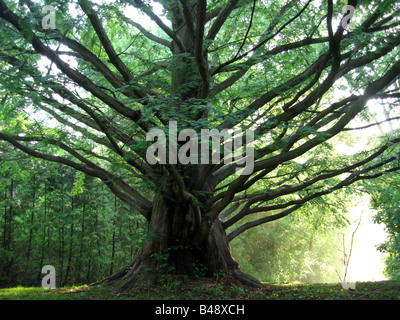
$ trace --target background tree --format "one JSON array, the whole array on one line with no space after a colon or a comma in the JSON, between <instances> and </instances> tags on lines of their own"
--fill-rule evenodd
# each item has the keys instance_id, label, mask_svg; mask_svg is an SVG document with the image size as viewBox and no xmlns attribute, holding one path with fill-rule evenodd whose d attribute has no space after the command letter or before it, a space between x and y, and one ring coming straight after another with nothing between
<instances>
[{"instance_id":1,"label":"background tree","mask_svg":"<svg viewBox=\"0 0 400 320\"><path fill-rule=\"evenodd\" d=\"M342 191L338 194L332 194L323 198L319 198L307 204L286 218L278 220L273 223L259 226L231 242L232 250L236 259L243 270L266 282L282 282L322 283L339 281L336 272L343 267L341 260L342 256L339 251L342 247L338 233L346 231L348 224L348 211L351 207L353 196L347 192ZM240 224L249 222L245 218Z\"/></svg>"},{"instance_id":2,"label":"background tree","mask_svg":"<svg viewBox=\"0 0 400 320\"><path fill-rule=\"evenodd\" d=\"M387 238L378 248L381 252L387 253L385 260L386 267L385 270L386 275L391 278L398 278L400 275L400 264L399 260L400 250L400 204L399 185L400 181L397 172L396 174L392 174L373 181L364 185L371 196L371 204L374 209L378 211L374 221L377 223L384 223L386 228Z\"/></svg>"},{"instance_id":3,"label":"background tree","mask_svg":"<svg viewBox=\"0 0 400 320\"><path fill-rule=\"evenodd\" d=\"M333 147L355 117L369 118L367 102L373 99L393 99L392 111L398 102L399 92L394 85L400 72L399 49L399 5L397 1L348 1L355 9L356 27L351 30L344 30L343 2L329 1L317 4L312 1L214 1L198 0L164 1L122 0L117 3L78 1L57 1L56 29L42 29L42 1L0 1L1 37L1 93L2 113L0 139L31 156L62 164L99 179L122 201L148 220L151 237L134 261L109 279L123 278L123 285L127 286L144 270L155 268L154 255L173 247L168 261L178 273L191 274L195 263L203 263L211 273L233 269L238 278L256 285L256 281L241 273L230 252L229 241L256 226L285 217L317 198L346 187L357 181L373 178L398 169L396 135L383 139L378 147L349 154L333 153ZM252 175L239 175L240 163L180 164L150 165L146 160L146 132L156 127L168 132L171 119L177 121L178 129L190 128L199 133L201 129L251 129L255 135L255 161ZM148 27L129 17L129 10L139 11L154 23ZM72 230L59 230L59 237L74 237ZM256 217L243 224L236 224L246 217ZM233 230L226 235L224 230L236 226ZM73 243L66 240L64 250Z\"/></svg>"},{"instance_id":4,"label":"background tree","mask_svg":"<svg viewBox=\"0 0 400 320\"><path fill-rule=\"evenodd\" d=\"M44 265L53 265L56 269L57 286L81 283L91 283L110 275L110 270L113 265L122 267L137 254L146 236L145 219L137 214L132 214L130 208L108 191L100 181L55 163L51 163L32 158L8 148L7 153L2 153L0 159L0 211L1 215L0 234L0 286L31 285L40 286L43 275L41 271Z\"/></svg>"}]
</instances>

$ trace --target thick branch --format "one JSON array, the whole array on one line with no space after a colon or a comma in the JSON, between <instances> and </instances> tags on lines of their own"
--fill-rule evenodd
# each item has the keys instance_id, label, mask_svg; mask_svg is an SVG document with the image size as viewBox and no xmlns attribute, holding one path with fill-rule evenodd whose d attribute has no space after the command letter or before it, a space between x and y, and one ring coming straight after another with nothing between
<instances>
[{"instance_id":1,"label":"thick branch","mask_svg":"<svg viewBox=\"0 0 400 320\"><path fill-rule=\"evenodd\" d=\"M138 23L127 17L121 13L122 12L117 11L117 15L125 22L130 25L136 28L146 37L150 40L162 45L168 48L168 49L172 50L172 43L169 41L154 35L148 31Z\"/></svg>"},{"instance_id":2,"label":"thick branch","mask_svg":"<svg viewBox=\"0 0 400 320\"><path fill-rule=\"evenodd\" d=\"M94 10L93 10L88 1L84 0L80 0L79 3L82 9L88 17L95 31L107 54L111 62L117 69L121 74L127 83L132 84L130 85L138 86L132 75L130 71L127 67L122 61L119 56L116 52L108 36L103 27L99 18ZM139 99L145 96L139 91L135 90L136 95Z\"/></svg>"},{"instance_id":3,"label":"thick branch","mask_svg":"<svg viewBox=\"0 0 400 320\"><path fill-rule=\"evenodd\" d=\"M246 202L246 206L236 215L224 223L224 227L227 228L231 226L242 218L251 213L266 211L264 207L258 207L255 209L250 209L250 206L258 202L264 202L273 200L285 195L294 194L316 184L318 182L333 178L361 167L367 164L380 156L388 149L390 145L395 144L400 142L400 139L394 139L374 153L362 160L352 165L347 166L341 169L331 170L327 173L323 173L307 181L305 181L295 186L291 186L268 191L263 194L256 195L252 197ZM280 205L272 209L281 209ZM288 206L287 202L283 206L284 207ZM389 162L393 160L392 158Z\"/></svg>"},{"instance_id":4,"label":"thick branch","mask_svg":"<svg viewBox=\"0 0 400 320\"><path fill-rule=\"evenodd\" d=\"M348 110L331 128L321 133L293 150L281 153L275 156L255 162L254 167L254 173L263 170L270 172L280 164L299 157L323 142L331 138L341 132L348 123L362 110L369 99L389 85L392 81L400 72L400 60L395 65L380 78L369 85L365 90L365 94L352 103L351 107ZM216 197L222 198L218 203L214 205L207 215L211 218L216 216L230 203L234 196L234 195L249 178L250 177L242 175L230 184L227 191L223 192Z\"/></svg>"},{"instance_id":5,"label":"thick branch","mask_svg":"<svg viewBox=\"0 0 400 320\"><path fill-rule=\"evenodd\" d=\"M0 17L9 22L18 30L25 39L31 43L35 51L47 57L65 74L77 84L91 93L113 109L130 119L136 122L141 118L141 112L138 110L133 110L127 107L117 100L104 93L101 89L79 72L71 68L68 64L61 60L58 54L43 44L38 37L34 34L32 30L27 30L22 25L23 18L21 18L15 14L5 5L4 1L0 0ZM141 126L147 131L147 127L141 122Z\"/></svg>"},{"instance_id":6,"label":"thick branch","mask_svg":"<svg viewBox=\"0 0 400 320\"><path fill-rule=\"evenodd\" d=\"M151 7L146 5L142 0L134 0L128 2L139 9L151 18L167 35L171 38L181 51L181 52L185 52L182 42L172 30L166 25L164 23L153 11Z\"/></svg>"},{"instance_id":7,"label":"thick branch","mask_svg":"<svg viewBox=\"0 0 400 320\"><path fill-rule=\"evenodd\" d=\"M326 195L350 185L357 181L376 178L386 173L400 170L400 167L395 167L386 170L382 170L381 172L369 175L362 175L387 163L397 159L397 157L393 157L374 166L373 166L352 174L347 178L341 182L330 188L326 190L319 192L313 194L302 199L290 202L285 205L288 206L293 206L289 208L284 210L279 213L252 221L244 224L233 231L228 235L228 241L230 241L245 231L262 224L282 218L288 215L301 207L306 203L316 198ZM265 208L261 207L257 208L258 212L268 211L278 209L278 205L270 208ZM254 212L257 210L253 210Z\"/></svg>"},{"instance_id":8,"label":"thick branch","mask_svg":"<svg viewBox=\"0 0 400 320\"><path fill-rule=\"evenodd\" d=\"M231 13L236 7L239 1L240 0L230 0L227 6L221 11L219 13L216 19L212 25L210 29L206 38L206 40L214 40L219 31Z\"/></svg>"},{"instance_id":9,"label":"thick branch","mask_svg":"<svg viewBox=\"0 0 400 320\"><path fill-rule=\"evenodd\" d=\"M208 62L205 56L205 52L203 50L203 44L205 21L206 17L207 1L205 0L198 0L197 11L197 21L194 47L195 53L195 57L196 61L203 84L202 83L201 97L205 98L208 96L210 88L210 76L208 68Z\"/></svg>"},{"instance_id":10,"label":"thick branch","mask_svg":"<svg viewBox=\"0 0 400 320\"><path fill-rule=\"evenodd\" d=\"M10 143L20 150L31 156L49 161L58 163L69 166L88 175L96 177L105 182L108 187L113 191L119 191L115 194L140 213L147 217L149 213L150 202L134 189L107 171L101 168L81 155L73 149L61 142L53 139L21 137L13 137L7 134L0 132L0 138ZM77 159L83 162L85 164L81 164L70 160L64 157L51 155L40 152L26 146L18 142L18 140L29 141L37 141L46 140L48 143L59 146ZM117 189L117 185L135 197L133 199L125 193Z\"/></svg>"}]
</instances>

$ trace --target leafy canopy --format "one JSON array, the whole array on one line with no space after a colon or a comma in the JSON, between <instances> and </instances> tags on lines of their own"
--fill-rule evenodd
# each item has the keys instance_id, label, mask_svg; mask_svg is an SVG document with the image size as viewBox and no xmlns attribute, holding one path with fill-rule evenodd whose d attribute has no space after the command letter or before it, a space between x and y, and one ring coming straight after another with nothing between
<instances>
[{"instance_id":1,"label":"leafy canopy","mask_svg":"<svg viewBox=\"0 0 400 320\"><path fill-rule=\"evenodd\" d=\"M176 185L183 200L197 199L203 222L222 217L226 229L246 217L256 217L228 234L230 240L252 227L284 217L313 200L362 180L374 178L398 169L398 132L394 130L372 147L350 154L334 148L351 130L377 126L373 110L382 100L388 104L386 121L398 119L399 85L399 1L286 1L212 0L150 1L136 0L104 1L7 1L0 0L1 63L0 96L0 137L3 150L12 146L32 156L63 164L102 180L113 193L132 208L150 220L154 194L168 191L171 183ZM146 161L146 133L157 126L168 132L169 120L177 120L179 128L231 130L245 128L253 130L256 138L254 172L250 175L236 174L237 163L197 165L149 165ZM44 29L42 6L53 3L56 10L56 29ZM355 7L354 27L345 29L342 9L345 4ZM374 98L377 104L368 105ZM360 128L353 124L358 119Z\"/></svg>"}]
</instances>

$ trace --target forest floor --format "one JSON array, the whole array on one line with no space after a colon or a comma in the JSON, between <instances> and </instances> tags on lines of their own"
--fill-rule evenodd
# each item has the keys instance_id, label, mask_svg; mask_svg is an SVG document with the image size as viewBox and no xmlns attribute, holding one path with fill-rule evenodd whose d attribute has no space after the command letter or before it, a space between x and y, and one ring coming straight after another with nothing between
<instances>
[{"instance_id":1,"label":"forest floor","mask_svg":"<svg viewBox=\"0 0 400 320\"><path fill-rule=\"evenodd\" d=\"M217 278L201 278L195 280L180 276L171 276L161 280L157 286L147 286L139 283L129 290L121 292L116 292L113 286L88 285L67 287L47 290L39 287L19 287L0 289L0 300L226 300L348 300L400 300L400 280L392 280L373 282L357 282L354 289L344 290L340 283L320 284L276 284L264 283L261 290L239 285L230 276L224 275Z\"/></svg>"}]
</instances>

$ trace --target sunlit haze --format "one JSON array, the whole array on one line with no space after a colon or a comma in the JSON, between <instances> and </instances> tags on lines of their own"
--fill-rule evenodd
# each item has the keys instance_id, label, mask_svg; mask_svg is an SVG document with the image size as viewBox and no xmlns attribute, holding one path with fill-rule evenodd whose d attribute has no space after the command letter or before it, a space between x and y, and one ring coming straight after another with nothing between
<instances>
[{"instance_id":1,"label":"sunlit haze","mask_svg":"<svg viewBox=\"0 0 400 320\"><path fill-rule=\"evenodd\" d=\"M369 208L369 196L362 197L362 202L351 210L350 215L350 219L352 223L348 230L346 237L347 239L347 243L349 243L353 232L357 226L358 222L361 216L361 222L359 227L354 234L354 241L349 266L349 281L371 281L386 280L387 278L383 275L384 265L384 259L385 255L377 250L377 246L384 242L386 235L384 225L373 223L373 217L376 213L375 211ZM350 250L349 246L346 251Z\"/></svg>"}]
</instances>

